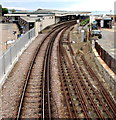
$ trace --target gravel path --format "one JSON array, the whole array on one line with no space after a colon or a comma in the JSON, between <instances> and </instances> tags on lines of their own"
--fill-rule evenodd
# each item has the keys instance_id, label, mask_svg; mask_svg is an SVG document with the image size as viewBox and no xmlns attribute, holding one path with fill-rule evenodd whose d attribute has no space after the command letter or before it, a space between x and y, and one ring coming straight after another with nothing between
<instances>
[{"instance_id":1,"label":"gravel path","mask_svg":"<svg viewBox=\"0 0 116 120\"><path fill-rule=\"evenodd\" d=\"M19 60L9 75L7 79L2 88L1 99L2 99L2 117L5 118L13 118L15 117L17 113L16 113L19 101L20 96L21 94L20 92L23 86L25 79L26 74L29 66L29 64L31 60L35 50L37 46L41 43L42 39L45 35L46 34L40 34L32 43L28 48L28 49L24 51L24 52L21 56Z\"/></svg>"},{"instance_id":2,"label":"gravel path","mask_svg":"<svg viewBox=\"0 0 116 120\"><path fill-rule=\"evenodd\" d=\"M52 73L51 79L52 77L51 81L51 85L53 98L53 102L54 104L53 103L54 109L54 118L64 118L66 117L65 113L65 109L63 108L65 108L63 104L63 97L61 93L62 93L61 90L61 83L59 79L58 68L58 63L57 58L58 54L57 56L58 47L58 43L59 39L58 39L61 33L57 36L57 37L54 43L53 47L52 58L51 57L52 64L51 75ZM54 102L55 100L55 104Z\"/></svg>"}]
</instances>

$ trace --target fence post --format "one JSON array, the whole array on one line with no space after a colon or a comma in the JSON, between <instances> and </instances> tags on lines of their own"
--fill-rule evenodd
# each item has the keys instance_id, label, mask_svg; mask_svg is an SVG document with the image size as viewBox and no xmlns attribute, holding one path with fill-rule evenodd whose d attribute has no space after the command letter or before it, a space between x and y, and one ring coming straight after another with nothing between
<instances>
[{"instance_id":1,"label":"fence post","mask_svg":"<svg viewBox=\"0 0 116 120\"><path fill-rule=\"evenodd\" d=\"M3 74L5 74L5 54L3 52L3 57L2 64L3 66L2 65L3 70Z\"/></svg>"},{"instance_id":2,"label":"fence post","mask_svg":"<svg viewBox=\"0 0 116 120\"><path fill-rule=\"evenodd\" d=\"M10 48L10 65L12 65L12 61L11 50L11 46Z\"/></svg>"}]
</instances>

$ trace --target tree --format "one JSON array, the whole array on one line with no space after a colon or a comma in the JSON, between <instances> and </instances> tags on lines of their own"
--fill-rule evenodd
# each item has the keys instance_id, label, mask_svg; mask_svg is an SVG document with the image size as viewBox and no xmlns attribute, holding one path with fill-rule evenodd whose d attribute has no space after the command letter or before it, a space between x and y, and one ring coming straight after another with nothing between
<instances>
[{"instance_id":1,"label":"tree","mask_svg":"<svg viewBox=\"0 0 116 120\"><path fill-rule=\"evenodd\" d=\"M2 8L2 15L7 14L8 13L8 9L6 8Z\"/></svg>"},{"instance_id":2,"label":"tree","mask_svg":"<svg viewBox=\"0 0 116 120\"><path fill-rule=\"evenodd\" d=\"M12 14L13 13L17 11L14 9L11 10Z\"/></svg>"},{"instance_id":3,"label":"tree","mask_svg":"<svg viewBox=\"0 0 116 120\"><path fill-rule=\"evenodd\" d=\"M2 16L2 5L0 5L0 16Z\"/></svg>"}]
</instances>

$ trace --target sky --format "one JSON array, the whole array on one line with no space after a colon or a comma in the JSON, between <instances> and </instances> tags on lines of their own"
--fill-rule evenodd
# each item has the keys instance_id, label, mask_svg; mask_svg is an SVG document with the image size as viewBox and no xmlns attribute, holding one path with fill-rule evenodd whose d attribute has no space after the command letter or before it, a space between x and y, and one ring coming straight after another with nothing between
<instances>
[{"instance_id":1,"label":"sky","mask_svg":"<svg viewBox=\"0 0 116 120\"><path fill-rule=\"evenodd\" d=\"M1 3L3 7L7 7L7 8L11 9L15 8L13 9L29 10L37 10L38 8L49 9L63 10L74 11L108 11L112 10L113 12L114 8L114 4L115 0L0 0L0 5Z\"/></svg>"}]
</instances>

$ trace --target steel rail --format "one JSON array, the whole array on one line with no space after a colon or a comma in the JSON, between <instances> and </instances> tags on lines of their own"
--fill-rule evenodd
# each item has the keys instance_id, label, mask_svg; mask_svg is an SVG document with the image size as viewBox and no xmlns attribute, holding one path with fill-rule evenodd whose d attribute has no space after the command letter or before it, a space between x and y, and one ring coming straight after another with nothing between
<instances>
[{"instance_id":1,"label":"steel rail","mask_svg":"<svg viewBox=\"0 0 116 120\"><path fill-rule=\"evenodd\" d=\"M66 96L66 101L69 101L67 104L69 104L70 106L68 106L68 109L70 109L69 111L69 114L70 114L71 118L79 118L77 114L76 107L75 105L72 98L71 91L70 91L70 88L67 81L67 82L66 73L64 72L65 71L63 67L65 64L62 58L60 57L60 63L61 65L60 66L61 66L61 70L62 70L62 76L64 77L61 79L61 82L63 87L64 94L68 94L69 96L64 95ZM66 93L66 90L65 90L67 88L68 90L67 91L68 91L68 93ZM71 104L72 104L72 107L73 109L71 109ZM72 102L69 104L70 101ZM72 114L74 114L74 116ZM72 112L72 111L74 111ZM74 116L76 116L74 117Z\"/></svg>"},{"instance_id":2,"label":"steel rail","mask_svg":"<svg viewBox=\"0 0 116 120\"><path fill-rule=\"evenodd\" d=\"M96 111L96 112L100 118L103 118L102 114L100 113L100 111L98 110L97 105L94 102L90 95L89 95L89 97ZM68 57L68 56L64 48L65 53L64 53L67 58L67 60L69 63L71 71L73 71L72 75L74 73L74 69L72 68L71 63ZM73 51L72 52L71 45L69 43L68 46L70 46L69 48L70 48L70 51L73 54L71 55L72 58L72 55L74 55ZM69 41L70 38L70 31L68 33L67 39ZM77 87L79 83L77 83ZM86 88L87 91L87 88ZM86 102L87 102L87 99ZM71 28L72 29L72 28ZM72 69L71 68L72 68ZM75 75L74 75L75 76ZM81 86L81 85L80 85Z\"/></svg>"},{"instance_id":3,"label":"steel rail","mask_svg":"<svg viewBox=\"0 0 116 120\"><path fill-rule=\"evenodd\" d=\"M91 102L96 110L98 111L97 106L94 102L93 98L92 97L87 88L86 84L85 84L83 79L81 75L79 74L82 73L87 80L87 82L88 82L90 87L91 87L92 92L94 92L96 96L96 97L100 102L101 106L102 104L103 110L107 111L106 112L108 116L109 115L108 117L113 118L112 114L111 114L105 106L101 99L96 92L94 87L92 85L86 74L84 72L81 66L77 67L76 62L75 63L74 58L72 58L74 67L76 70L77 73L78 71L77 77L78 75L81 79L81 83L83 86L85 90L85 94L86 92L88 96L91 101ZM99 113L100 115L100 110ZM80 69L80 70L79 71L79 69ZM103 117L102 116L102 118L103 118Z\"/></svg>"},{"instance_id":4,"label":"steel rail","mask_svg":"<svg viewBox=\"0 0 116 120\"><path fill-rule=\"evenodd\" d=\"M67 106L67 107L69 114L70 118L78 118L76 109L74 104L73 101L70 91L70 89L68 85L68 83L64 83L65 80L66 82L66 75L64 71L63 66L65 64L62 64L62 59L61 55L62 57L60 50L60 46L62 38L64 33L67 29L67 27L62 33L60 37L58 48L58 64L59 68L60 78L62 86L63 91L65 98ZM65 89L66 85L68 89L68 93L66 91L66 87ZM72 103L72 107L71 109L71 105ZM69 96L66 95L68 94Z\"/></svg>"},{"instance_id":5,"label":"steel rail","mask_svg":"<svg viewBox=\"0 0 116 120\"><path fill-rule=\"evenodd\" d=\"M51 104L50 99L50 77L51 79L50 67L51 61L50 63L51 57L51 56L53 45L54 42L56 37L61 30L66 28L68 26L65 26L57 30L57 32L55 32L55 33L52 37L49 43L48 42L49 46L48 44L45 55L44 61L43 64L44 62L43 67L44 68L43 75L43 82L44 80L43 91L44 95L43 96L43 106L42 104L43 108L43 118L47 118L51 119L52 115L51 117L51 109L50 102ZM47 102L45 99L45 92L44 94L45 90L45 87L47 87L47 94L46 98L47 96ZM47 107L47 111L45 110L46 108L44 107ZM47 82L44 81L47 80ZM49 116L46 116L47 115Z\"/></svg>"},{"instance_id":6,"label":"steel rail","mask_svg":"<svg viewBox=\"0 0 116 120\"><path fill-rule=\"evenodd\" d=\"M16 119L19 120L21 116L22 106L23 106L24 100L25 95L28 84L29 79L31 74L32 69L35 61L38 53L44 42L50 34L51 34L56 30L58 29L56 28L57 29L53 28L54 29L50 31L43 39L41 43L36 49L32 59L30 63L30 66L27 73L26 78L23 89L21 96L19 105L17 114ZM60 24L59 27L61 26Z\"/></svg>"},{"instance_id":7,"label":"steel rail","mask_svg":"<svg viewBox=\"0 0 116 120\"><path fill-rule=\"evenodd\" d=\"M79 93L82 91L79 91L75 85L74 80L73 82L74 79L74 77L70 77L72 78L73 84L75 87L75 89L77 93L79 96L80 101L86 100L84 98L83 100L83 95ZM84 112L84 115L87 116L85 117L89 119L90 117L87 112L87 108L86 110L87 106L83 103L84 102L80 103L82 108ZM62 50L61 44L60 46L60 50ZM61 59L63 59L62 57ZM60 40L60 42L61 42L61 41ZM62 51L62 53L63 53L63 52ZM70 69L70 68L69 67L69 69ZM71 76L72 76L72 75L71 74Z\"/></svg>"},{"instance_id":8,"label":"steel rail","mask_svg":"<svg viewBox=\"0 0 116 120\"><path fill-rule=\"evenodd\" d=\"M91 118L89 114L88 115L89 108L90 108L87 100L83 92L82 91L81 85L80 84L78 80L76 80L75 74L69 61L69 58L67 57L67 53L66 53L64 48L62 46L63 51L63 55L66 56L64 58L66 63L67 63L68 68L73 84L73 85L77 94L79 97L79 101L81 101L80 105L81 103L81 107L83 110L85 117L86 118L90 119Z\"/></svg>"},{"instance_id":9,"label":"steel rail","mask_svg":"<svg viewBox=\"0 0 116 120\"><path fill-rule=\"evenodd\" d=\"M80 73L82 72L87 80L92 90L94 92L99 101L100 101L100 104L102 105L103 108L106 111L107 114L110 118L113 118L112 114L109 112L109 110L107 109L103 102L102 102L101 98L98 96L98 94L96 93L95 88L92 85L86 74L84 72L81 66L77 67L75 60L74 60L74 57L72 56L74 52L72 52L72 47L71 46L70 43L68 45L70 45L69 49L70 49L70 54L71 54L71 57L73 62L72 64L73 64L76 70L76 72L78 72L78 75L81 78L81 82L83 85L85 90L86 89L87 95L89 95L90 100L92 101L92 103L94 103L93 105L95 107L95 109L97 109L97 106L95 104L91 96L90 96L89 92L83 80L83 78L81 77ZM70 40L70 37L69 34L70 34L70 31L68 32L68 36L67 36L68 38L67 38L68 42ZM100 110L98 114L100 114ZM79 69L81 69L79 70ZM79 71L81 71L79 72ZM71 47L71 48L70 47ZM98 110L97 110L98 111ZM103 118L103 117L102 118Z\"/></svg>"},{"instance_id":10,"label":"steel rail","mask_svg":"<svg viewBox=\"0 0 116 120\"><path fill-rule=\"evenodd\" d=\"M64 29L66 30L63 30L59 40L58 48L57 46L58 51L57 56L58 54L58 60L59 74L62 86L63 91L65 98L65 100L66 102L69 115L70 118L73 118L73 114L70 106L70 104L73 102L69 103L69 99L72 97L69 98L69 96L67 96L67 93L65 89L65 85L63 81L64 77L66 80L66 77L63 71L61 60L61 59L60 55L61 57L60 50L60 46L61 42L60 42L62 38L64 33L68 28ZM70 93L69 94L70 96ZM71 98L71 100L72 100L72 99Z\"/></svg>"},{"instance_id":11,"label":"steel rail","mask_svg":"<svg viewBox=\"0 0 116 120\"><path fill-rule=\"evenodd\" d=\"M86 67L90 74L92 78L98 82L100 89L101 93L106 101L110 108L116 117L116 105L112 99L112 98L108 92L101 83L96 75L90 67L89 65L84 58L83 56L82 59L84 63L86 66Z\"/></svg>"},{"instance_id":12,"label":"steel rail","mask_svg":"<svg viewBox=\"0 0 116 120\"><path fill-rule=\"evenodd\" d=\"M72 53L74 53L72 49L70 42L68 45L70 50L71 57L73 62L72 65L74 65L74 66L73 70L70 71L70 70L71 68L70 66L68 69L70 72L69 73L71 72L72 73L70 74L75 74L72 72L71 71L74 71L74 68L76 72L78 72L79 77L82 78L81 75L79 75L79 71L81 71L87 80L89 84L89 85L91 88L92 92L94 92L96 97L98 98L100 104L102 105L103 109L111 119L114 118L112 114L110 114L112 113L108 111L108 109L102 101L98 94L93 87L91 83L87 77L87 76L84 72L81 66L78 68L77 67L77 66L74 59L72 55L75 55ZM93 106L99 118L105 119L104 118L104 117L101 113L93 99L88 90L86 85L83 80L84 79L81 79L80 87L81 85L83 86L85 91L86 91L87 95ZM65 79L66 82L66 77L64 72L63 72L63 66L62 64L64 63L60 63L61 65L60 71L61 69L62 71L62 72L59 73L62 74L63 74L61 78L61 79ZM116 114L115 110L116 110L115 103L113 107L113 102L112 104L111 102L110 108L112 111L115 116L115 112ZM107 98L105 96L106 94L107 93L108 96L108 93L106 92L105 94L105 92L104 87L103 89L101 85L100 87L102 88L102 93L103 91L102 95L103 97ZM110 104L109 101L110 103L111 96L107 99L109 100L106 100L107 104ZM71 40L69 39L70 35L69 36L70 31L69 30L67 41ZM60 46L60 51L61 53L61 50L63 55L63 51L61 47ZM70 59L66 57L65 60L64 64L66 62L67 60L68 59ZM70 64L71 67L71 63L71 61L68 65L67 63L68 66ZM88 66L86 62L85 61L85 65ZM64 55L67 56L65 51ZM61 62L63 58L64 57L61 57ZM92 76L92 72L90 68L90 70ZM68 109L70 109L70 106L68 106ZM77 87L78 85L80 83L77 83ZM98 81L99 85L100 84L99 82L101 81ZM69 63L70 60L68 60ZM75 76L77 74L73 75ZM72 79L74 78L73 76ZM64 88L63 91L65 90ZM66 97L66 92L65 95ZM63 56L62 54L61 56ZM65 83L61 83L63 84ZM66 85L62 85L64 86ZM93 78L94 80L94 77ZM112 99L111 101L112 102Z\"/></svg>"},{"instance_id":13,"label":"steel rail","mask_svg":"<svg viewBox=\"0 0 116 120\"><path fill-rule=\"evenodd\" d=\"M32 69L35 61L38 53L40 49L42 46L42 45L46 39L53 31L52 31L46 35L43 39L42 42L37 48L34 53L32 60L31 60L29 68L26 76L26 80L24 85L21 97L18 109L18 111L16 119L19 120L20 118L21 113L23 104L26 91L28 85L28 81L29 81Z\"/></svg>"},{"instance_id":14,"label":"steel rail","mask_svg":"<svg viewBox=\"0 0 116 120\"><path fill-rule=\"evenodd\" d=\"M113 116L109 111L108 109L103 102L98 94L98 93L95 89L90 81L87 76L86 73L84 73L84 72L81 66L78 68L76 66L76 70L79 71L79 68L82 73L83 74L84 74L84 75L86 79L86 80L90 86L93 92L94 94L95 92L95 95L99 102L99 105L100 103L103 108L103 110L105 110L107 114L109 117L109 118L113 118ZM74 64L76 64L75 62Z\"/></svg>"},{"instance_id":15,"label":"steel rail","mask_svg":"<svg viewBox=\"0 0 116 120\"><path fill-rule=\"evenodd\" d=\"M46 50L45 57L44 58L43 71L44 69L43 74L43 84L44 82L43 87L43 118L47 118L51 119L51 111L50 102L51 104L50 99L50 65L51 61L50 63L51 57L52 49L54 41L59 31L53 35ZM44 110L47 109L44 107L48 107L47 108L48 111ZM45 100L46 98L47 96L47 101ZM47 89L47 94L46 91L46 87ZM46 116L47 115L49 116Z\"/></svg>"}]
</instances>

